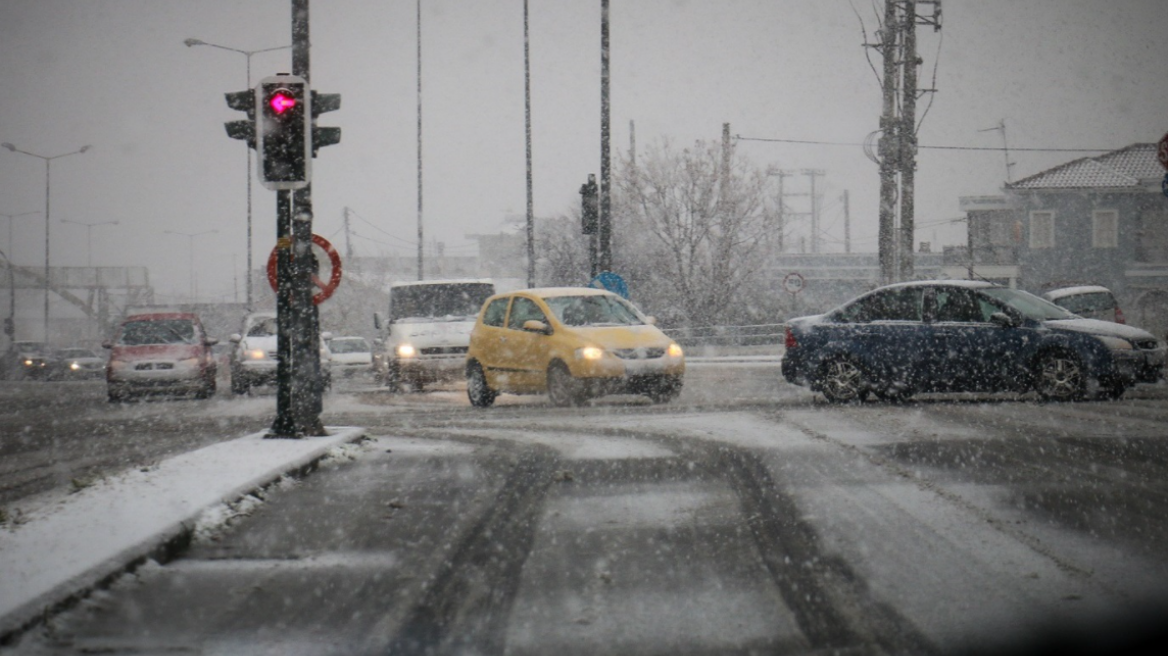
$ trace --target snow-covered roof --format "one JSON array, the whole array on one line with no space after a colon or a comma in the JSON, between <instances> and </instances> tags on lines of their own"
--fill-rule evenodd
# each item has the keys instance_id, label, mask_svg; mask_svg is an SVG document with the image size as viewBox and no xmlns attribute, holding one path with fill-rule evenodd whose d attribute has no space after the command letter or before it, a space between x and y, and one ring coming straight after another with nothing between
<instances>
[{"instance_id":1,"label":"snow-covered roof","mask_svg":"<svg viewBox=\"0 0 1168 656\"><path fill-rule=\"evenodd\" d=\"M1069 296L1085 294L1102 293L1111 294L1111 291L1106 287L1094 285L1086 285L1084 286L1078 286L1056 289L1044 293L1042 297L1053 300Z\"/></svg>"},{"instance_id":2,"label":"snow-covered roof","mask_svg":"<svg viewBox=\"0 0 1168 656\"><path fill-rule=\"evenodd\" d=\"M1139 188L1147 185L1149 180L1157 180L1164 175L1156 157L1156 143L1137 143L1122 149L1097 156L1078 159L1006 185L1011 189L1089 189L1112 188Z\"/></svg>"}]
</instances>

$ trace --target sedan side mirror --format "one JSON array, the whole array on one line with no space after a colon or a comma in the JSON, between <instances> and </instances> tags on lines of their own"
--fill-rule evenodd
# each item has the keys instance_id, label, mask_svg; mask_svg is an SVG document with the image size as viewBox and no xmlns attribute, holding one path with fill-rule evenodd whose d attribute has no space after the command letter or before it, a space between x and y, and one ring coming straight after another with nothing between
<instances>
[{"instance_id":1,"label":"sedan side mirror","mask_svg":"<svg viewBox=\"0 0 1168 656\"><path fill-rule=\"evenodd\" d=\"M234 333L229 336L229 341L238 344L242 339L242 335L238 333Z\"/></svg>"},{"instance_id":2,"label":"sedan side mirror","mask_svg":"<svg viewBox=\"0 0 1168 656\"><path fill-rule=\"evenodd\" d=\"M990 322L1002 328L1008 328L1015 327L1019 324L1015 319L1005 312L994 312L990 318Z\"/></svg>"},{"instance_id":3,"label":"sedan side mirror","mask_svg":"<svg viewBox=\"0 0 1168 656\"><path fill-rule=\"evenodd\" d=\"M219 343L220 340L217 338L206 338L204 341L207 346L213 346Z\"/></svg>"},{"instance_id":4,"label":"sedan side mirror","mask_svg":"<svg viewBox=\"0 0 1168 656\"><path fill-rule=\"evenodd\" d=\"M549 325L541 321L535 320L526 320L523 325L523 330L531 332L538 332L546 335L551 333L551 329Z\"/></svg>"},{"instance_id":5,"label":"sedan side mirror","mask_svg":"<svg viewBox=\"0 0 1168 656\"><path fill-rule=\"evenodd\" d=\"M645 323L648 325L656 325L657 321L657 320L655 316L650 315L645 317Z\"/></svg>"}]
</instances>

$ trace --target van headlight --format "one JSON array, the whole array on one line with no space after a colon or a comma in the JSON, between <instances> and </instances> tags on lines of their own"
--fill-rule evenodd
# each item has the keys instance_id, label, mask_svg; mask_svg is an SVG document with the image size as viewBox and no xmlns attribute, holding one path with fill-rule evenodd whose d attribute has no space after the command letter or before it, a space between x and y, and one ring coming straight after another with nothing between
<instances>
[{"instance_id":1,"label":"van headlight","mask_svg":"<svg viewBox=\"0 0 1168 656\"><path fill-rule=\"evenodd\" d=\"M414 346L408 343L404 343L397 346L396 349L397 356L401 358L411 358L416 356L417 352Z\"/></svg>"},{"instance_id":2,"label":"van headlight","mask_svg":"<svg viewBox=\"0 0 1168 656\"><path fill-rule=\"evenodd\" d=\"M246 358L250 360L262 360L266 358L266 354L264 350L260 349L250 349L245 352Z\"/></svg>"},{"instance_id":3,"label":"van headlight","mask_svg":"<svg viewBox=\"0 0 1168 656\"><path fill-rule=\"evenodd\" d=\"M604 355L604 350L601 348L593 346L588 346L576 350L577 359L592 360L600 360Z\"/></svg>"},{"instance_id":4,"label":"van headlight","mask_svg":"<svg viewBox=\"0 0 1168 656\"><path fill-rule=\"evenodd\" d=\"M1097 336L1095 337L1100 340L1109 350L1132 350L1132 344L1128 341L1121 338L1109 336Z\"/></svg>"}]
</instances>

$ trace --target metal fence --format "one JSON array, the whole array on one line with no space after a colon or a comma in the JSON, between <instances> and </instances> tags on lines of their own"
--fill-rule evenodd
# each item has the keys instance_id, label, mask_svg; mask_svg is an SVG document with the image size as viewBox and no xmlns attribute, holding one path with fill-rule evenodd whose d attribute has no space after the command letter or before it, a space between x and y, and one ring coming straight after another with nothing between
<instances>
[{"instance_id":1,"label":"metal fence","mask_svg":"<svg viewBox=\"0 0 1168 656\"><path fill-rule=\"evenodd\" d=\"M751 346L778 345L784 342L786 324L782 323L752 325L692 327L664 329L664 332L683 346Z\"/></svg>"}]
</instances>

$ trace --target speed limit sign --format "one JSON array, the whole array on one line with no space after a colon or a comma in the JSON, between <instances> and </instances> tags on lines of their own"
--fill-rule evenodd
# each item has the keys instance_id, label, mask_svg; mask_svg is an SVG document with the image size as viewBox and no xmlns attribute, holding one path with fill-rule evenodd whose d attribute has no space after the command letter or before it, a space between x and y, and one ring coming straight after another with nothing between
<instances>
[{"instance_id":1,"label":"speed limit sign","mask_svg":"<svg viewBox=\"0 0 1168 656\"><path fill-rule=\"evenodd\" d=\"M788 293L797 294L801 292L805 285L805 280L803 276L796 272L791 272L784 277L782 283L783 287Z\"/></svg>"}]
</instances>

